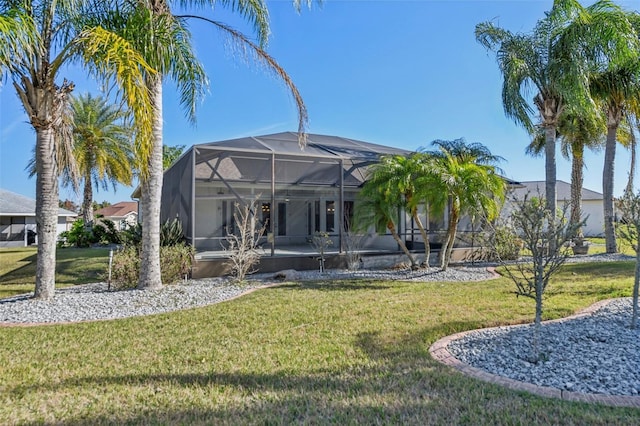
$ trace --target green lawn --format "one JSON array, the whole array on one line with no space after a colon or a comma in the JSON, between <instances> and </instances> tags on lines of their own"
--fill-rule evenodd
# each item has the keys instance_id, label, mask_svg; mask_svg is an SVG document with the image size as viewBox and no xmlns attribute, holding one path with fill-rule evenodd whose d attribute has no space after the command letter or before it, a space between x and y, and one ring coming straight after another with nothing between
<instances>
[{"instance_id":1,"label":"green lawn","mask_svg":"<svg viewBox=\"0 0 640 426\"><path fill-rule=\"evenodd\" d=\"M513 285L505 279L474 283L334 282L293 283L258 291L238 299L208 307L160 315L112 321L49 326L0 328L0 419L7 424L296 424L523 424L640 424L640 410L615 408L545 399L473 380L434 361L427 352L431 343L454 332L495 325L528 322L533 318L533 301L513 296ZM567 265L548 289L545 319L566 316L601 299L631 295L634 262L609 263Z\"/></svg>"},{"instance_id":2,"label":"green lawn","mask_svg":"<svg viewBox=\"0 0 640 426\"><path fill-rule=\"evenodd\" d=\"M56 285L60 287L95 282L104 280L108 267L109 250L102 248L89 248L85 249L73 248L57 249L56 276ZM37 249L33 247L25 248L0 248L0 298L22 293L33 292L35 284L36 262Z\"/></svg>"}]
</instances>

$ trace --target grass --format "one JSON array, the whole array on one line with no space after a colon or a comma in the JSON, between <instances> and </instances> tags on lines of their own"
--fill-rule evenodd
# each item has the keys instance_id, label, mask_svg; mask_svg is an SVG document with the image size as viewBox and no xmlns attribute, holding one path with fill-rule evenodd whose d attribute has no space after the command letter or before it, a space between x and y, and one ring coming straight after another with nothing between
<instances>
[{"instance_id":1,"label":"grass","mask_svg":"<svg viewBox=\"0 0 640 426\"><path fill-rule=\"evenodd\" d=\"M355 281L292 283L255 292L239 299L207 307L166 314L111 321L35 327L0 327L0 419L9 424L312 424L640 424L640 410L592 405L541 398L473 380L432 360L427 350L436 339L460 331L495 325L530 322L534 311L533 300L513 296L514 286L505 278L475 283L416 283ZM631 295L634 262L567 265L547 289L545 319L563 317L602 299Z\"/></svg>"},{"instance_id":2,"label":"grass","mask_svg":"<svg viewBox=\"0 0 640 426\"><path fill-rule=\"evenodd\" d=\"M63 287L100 281L104 279L108 266L109 249L89 248L85 249L75 248L57 249L56 272L56 286ZM37 249L32 247L21 248L0 249L0 298L17 294L33 292L35 283Z\"/></svg>"}]
</instances>

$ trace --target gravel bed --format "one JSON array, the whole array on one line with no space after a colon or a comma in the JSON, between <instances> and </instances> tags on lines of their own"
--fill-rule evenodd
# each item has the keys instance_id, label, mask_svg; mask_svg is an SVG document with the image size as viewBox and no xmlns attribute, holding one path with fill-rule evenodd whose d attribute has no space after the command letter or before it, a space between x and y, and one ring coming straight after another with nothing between
<instances>
[{"instance_id":1,"label":"gravel bed","mask_svg":"<svg viewBox=\"0 0 640 426\"><path fill-rule=\"evenodd\" d=\"M138 290L108 291L106 282L84 285L57 290L53 299L49 301L39 301L32 299L30 295L22 295L0 300L0 324L31 323L48 323L102 320L154 314L213 304L235 297L249 290L269 284L278 283L273 274L252 275L245 285L237 285L225 278L214 278L193 280L173 285L166 285L157 290ZM329 270L323 273L316 271L295 271L295 280L330 280L359 278L416 281L477 281L491 278L492 274L483 267L471 268L462 268L451 268L444 272L434 268L416 271L404 270L359 271Z\"/></svg>"},{"instance_id":2,"label":"gravel bed","mask_svg":"<svg viewBox=\"0 0 640 426\"><path fill-rule=\"evenodd\" d=\"M532 345L534 326L529 325L488 329L474 331L448 344L447 349L453 356L467 364L501 376L542 386L547 386L575 392L635 396L640 395L640 329L630 330L632 303L630 297L614 300L589 315L565 321L542 324L539 347L541 356L537 363L533 356Z\"/></svg>"}]
</instances>

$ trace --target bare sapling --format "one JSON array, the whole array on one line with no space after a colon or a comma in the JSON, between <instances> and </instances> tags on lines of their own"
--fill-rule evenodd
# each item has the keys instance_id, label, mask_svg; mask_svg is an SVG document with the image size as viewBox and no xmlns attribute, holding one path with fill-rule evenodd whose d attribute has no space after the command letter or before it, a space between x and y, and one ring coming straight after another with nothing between
<instances>
[{"instance_id":1,"label":"bare sapling","mask_svg":"<svg viewBox=\"0 0 640 426\"><path fill-rule=\"evenodd\" d=\"M325 259L326 249L333 244L327 232L320 232L316 231L312 236L310 242L313 247L318 253L319 269L320 273L325 273Z\"/></svg>"},{"instance_id":2,"label":"bare sapling","mask_svg":"<svg viewBox=\"0 0 640 426\"><path fill-rule=\"evenodd\" d=\"M345 222L346 231L344 234L343 243L347 261L347 268L350 270L356 270L360 268L361 253L365 239L365 235L357 232L351 224L350 220L346 217Z\"/></svg>"},{"instance_id":3,"label":"bare sapling","mask_svg":"<svg viewBox=\"0 0 640 426\"><path fill-rule=\"evenodd\" d=\"M636 254L636 258L634 282L632 296L632 306L631 329L637 328L638 310L638 302L640 282L640 192L636 194L630 191L625 191L624 195L618 202L618 206L619 210L622 215L622 223L616 228L616 232L621 240L627 243L632 247Z\"/></svg>"},{"instance_id":4,"label":"bare sapling","mask_svg":"<svg viewBox=\"0 0 640 426\"><path fill-rule=\"evenodd\" d=\"M504 274L515 283L516 287L515 295L535 299L535 315L534 330L532 342L533 354L531 361L537 363L541 358L540 343L541 325L543 310L543 295L552 276L557 273L570 255L570 241L575 236L576 230L584 223L573 223L566 218L566 208L561 212L554 214L547 208L544 198L529 197L528 193L523 200L513 200L515 207L510 217L510 222L522 243L524 249L530 253L531 261L507 262L499 258Z\"/></svg>"},{"instance_id":5,"label":"bare sapling","mask_svg":"<svg viewBox=\"0 0 640 426\"><path fill-rule=\"evenodd\" d=\"M226 240L227 244L225 250L229 258L228 263L231 268L231 273L238 282L243 282L247 275L257 272L254 268L259 262L260 257L259 248L260 241L266 230L265 226L260 226L256 213L257 203L254 199L253 201L243 204L236 202L234 215L235 227L236 232L232 233L227 230Z\"/></svg>"}]
</instances>

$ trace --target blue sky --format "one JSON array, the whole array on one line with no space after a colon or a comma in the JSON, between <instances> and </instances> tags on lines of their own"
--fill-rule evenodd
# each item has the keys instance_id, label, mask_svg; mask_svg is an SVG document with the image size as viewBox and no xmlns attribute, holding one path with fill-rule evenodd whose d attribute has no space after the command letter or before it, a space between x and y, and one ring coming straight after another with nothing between
<instances>
[{"instance_id":1,"label":"blue sky","mask_svg":"<svg viewBox=\"0 0 640 426\"><path fill-rule=\"evenodd\" d=\"M272 36L267 50L288 72L300 90L309 111L309 132L347 137L412 150L427 146L435 139L450 140L463 137L469 142L480 142L507 160L501 165L508 177L517 181L544 180L544 159L524 155L530 136L504 115L500 94L502 79L494 57L475 41L474 28L477 23L492 20L513 31L527 32L551 5L552 0L470 1L357 1L325 0L324 5L296 13L289 0L267 1L270 9ZM245 136L297 130L297 117L294 102L283 84L256 65L239 58L227 41L207 25L193 24L194 45L211 79L210 91L200 106L195 128L186 120L171 82L166 82L164 96L164 131L165 145L189 145ZM29 179L24 170L35 142L35 136L11 85L6 82L0 87L0 187L31 197L35 197L35 179ZM585 187L601 192L603 156L603 152L586 154ZM615 169L615 195L621 195L629 169L629 153L618 146ZM62 76L76 82L76 93L98 93L97 85L81 69L71 68ZM96 201L129 201L133 188L119 186L116 192L100 191L94 194ZM213 17L248 33L249 29L239 18L219 8ZM570 182L570 164L558 154L558 179ZM82 196L62 187L60 197L80 201ZM639 1L618 2L628 9L638 9Z\"/></svg>"}]
</instances>

